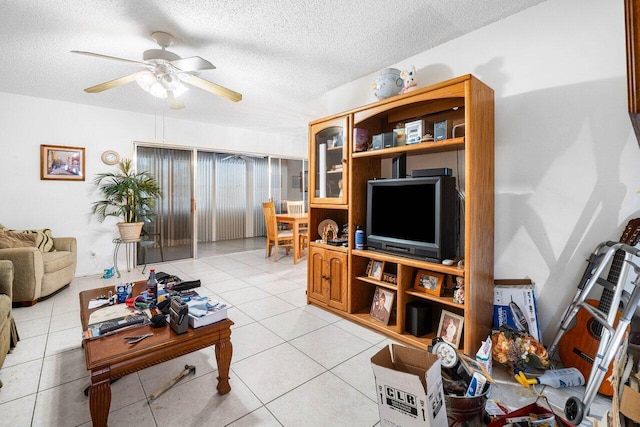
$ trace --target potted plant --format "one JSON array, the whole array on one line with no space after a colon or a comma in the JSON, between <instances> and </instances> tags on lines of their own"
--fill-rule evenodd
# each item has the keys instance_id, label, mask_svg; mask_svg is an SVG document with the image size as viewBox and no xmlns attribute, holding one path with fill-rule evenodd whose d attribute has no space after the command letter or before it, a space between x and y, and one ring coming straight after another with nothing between
<instances>
[{"instance_id":1,"label":"potted plant","mask_svg":"<svg viewBox=\"0 0 640 427\"><path fill-rule=\"evenodd\" d=\"M153 216L156 201L162 194L158 182L148 171L136 172L133 167L131 159L123 159L118 165L118 171L98 174L94 179L94 184L98 187L104 198L93 203L91 212L96 215L98 220L102 223L109 215L123 219L118 224L121 238L125 240L134 240L140 237L141 230L144 224L143 219Z\"/></svg>"}]
</instances>

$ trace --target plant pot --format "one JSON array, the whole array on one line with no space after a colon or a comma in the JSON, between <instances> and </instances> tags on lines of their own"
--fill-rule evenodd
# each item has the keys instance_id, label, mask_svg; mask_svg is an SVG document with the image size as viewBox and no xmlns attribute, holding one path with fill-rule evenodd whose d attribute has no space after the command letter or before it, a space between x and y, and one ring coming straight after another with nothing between
<instances>
[{"instance_id":1,"label":"plant pot","mask_svg":"<svg viewBox=\"0 0 640 427\"><path fill-rule=\"evenodd\" d=\"M136 240L140 238L141 233L144 222L130 223L122 222L118 223L119 232L122 240Z\"/></svg>"}]
</instances>

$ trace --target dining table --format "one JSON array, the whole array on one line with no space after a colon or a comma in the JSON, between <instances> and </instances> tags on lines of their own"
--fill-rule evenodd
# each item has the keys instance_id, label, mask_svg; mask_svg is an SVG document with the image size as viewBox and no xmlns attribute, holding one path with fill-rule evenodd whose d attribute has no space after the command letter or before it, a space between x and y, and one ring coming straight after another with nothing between
<instances>
[{"instance_id":1,"label":"dining table","mask_svg":"<svg viewBox=\"0 0 640 427\"><path fill-rule=\"evenodd\" d=\"M293 234L294 248L294 259L293 257L294 264L297 264L302 255L301 241L300 236L300 231L301 225L305 225L309 223L309 213L281 213L276 215L277 222L287 224L291 226Z\"/></svg>"}]
</instances>

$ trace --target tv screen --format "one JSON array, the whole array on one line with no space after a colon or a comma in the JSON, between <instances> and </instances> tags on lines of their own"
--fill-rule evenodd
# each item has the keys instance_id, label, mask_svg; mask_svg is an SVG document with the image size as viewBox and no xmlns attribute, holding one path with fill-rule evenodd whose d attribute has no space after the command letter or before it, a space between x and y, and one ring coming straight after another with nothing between
<instances>
[{"instance_id":1,"label":"tv screen","mask_svg":"<svg viewBox=\"0 0 640 427\"><path fill-rule=\"evenodd\" d=\"M366 227L368 248L438 262L446 258L455 258L457 233L457 196L454 177L446 176L372 180L368 181L367 204L367 222Z\"/></svg>"}]
</instances>

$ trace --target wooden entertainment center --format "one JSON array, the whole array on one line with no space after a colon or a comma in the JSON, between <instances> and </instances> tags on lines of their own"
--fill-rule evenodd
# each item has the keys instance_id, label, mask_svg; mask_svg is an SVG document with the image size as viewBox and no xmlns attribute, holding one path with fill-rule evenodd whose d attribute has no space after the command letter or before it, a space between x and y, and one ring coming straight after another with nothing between
<instances>
[{"instance_id":1,"label":"wooden entertainment center","mask_svg":"<svg viewBox=\"0 0 640 427\"><path fill-rule=\"evenodd\" d=\"M309 208L308 302L324 308L383 333L395 340L424 349L436 335L442 309L463 317L463 333L459 349L474 355L481 342L489 336L493 321L494 211L494 91L471 74L456 78L389 98L336 115L311 122L309 126L309 153L310 157ZM366 218L367 181L376 178L391 178L393 159L406 153L407 175L412 169L450 167L453 171L461 196L459 254L464 260L463 265L446 265L377 251L355 249L355 226L365 228ZM390 132L416 120L423 120L422 134L433 133L433 123L446 123L447 135L443 139L362 151L354 151L354 128L365 130L370 143L373 135ZM413 288L418 270L442 274L449 283L464 278L464 302L460 304L449 294L438 296ZM405 326L406 305L416 301L428 301L431 312L431 332L420 336L409 334ZM387 325L369 315L377 286L389 291L395 296ZM319 225L335 221L339 230L348 224L348 236L346 247L323 243ZM370 260L383 261L387 281L375 278L366 273ZM415 209L421 209L421 200L415 200ZM398 212L398 219L402 221L402 212Z\"/></svg>"}]
</instances>

